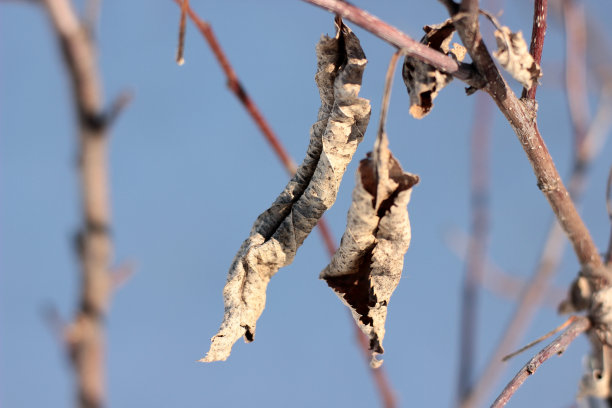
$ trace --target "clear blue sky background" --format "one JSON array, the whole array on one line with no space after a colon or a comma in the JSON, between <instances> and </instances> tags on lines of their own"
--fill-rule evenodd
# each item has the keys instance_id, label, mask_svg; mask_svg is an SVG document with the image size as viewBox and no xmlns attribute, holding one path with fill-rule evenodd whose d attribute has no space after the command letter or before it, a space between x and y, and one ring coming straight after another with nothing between
<instances>
[{"instance_id":1,"label":"clear blue sky background","mask_svg":"<svg viewBox=\"0 0 612 408\"><path fill-rule=\"evenodd\" d=\"M228 362L206 365L195 362L204 355L224 313L221 292L231 260L256 218L275 198L287 181L286 173L236 99L226 90L224 77L207 46L193 26L188 26L184 67L174 64L179 12L173 1L103 1L99 32L100 62L107 101L129 88L136 97L113 127L110 152L115 262L132 261L138 266L135 275L114 295L108 321L108 406L117 407L377 406L380 402L353 334L352 323L343 305L317 276L329 260L317 232L307 239L293 264L278 273L269 285L267 307L258 323L256 341L248 346L239 340ZM71 318L78 298L79 269L71 241L80 221L75 155L75 121L69 84L46 14L39 7L19 2L4 2L0 9L0 403L1 407L72 406L73 380L63 350L40 315L44 305L53 304L66 319ZM387 125L392 150L407 170L422 176L410 204L413 234L401 284L391 299L385 342L385 368L402 406L448 407L454 399L458 356L458 306L463 263L444 245L443 233L453 226L467 231L469 223L469 140L475 97L465 97L461 82L453 82L435 102L434 112L420 122L408 116L408 97L398 71ZM212 25L242 81L296 161L301 161L320 102L313 78L316 67L314 47L321 34L334 32L333 15L299 1L246 1L192 2L192 6ZM491 256L502 268L519 276L530 275L552 216L511 128L493 109ZM539 117L540 128L562 175L570 170L571 131L562 83L564 37L558 18L551 20L545 47ZM373 101L371 126L346 174L337 202L326 217L338 242L344 229L356 164L373 145L385 70L393 48L355 27L369 61L361 95ZM552 359L520 389L510 406L569 406L575 394L587 343L581 338L560 358ZM423 25L444 21L447 12L435 1L357 2L362 6L418 39ZM602 251L608 243L609 229L604 202L605 181L612 156L612 145L608 143L594 165L581 213ZM478 370L483 367L515 304L483 290L478 333ZM530 36L532 8L529 1L506 1L501 22ZM551 308L542 308L526 338L535 338L563 321ZM567 252L556 284L566 288L579 267L571 251ZM607 2L587 3L592 17L611 15L612 7ZM513 359L496 392L527 359L526 355ZM590 102L598 99L594 86Z\"/></svg>"}]
</instances>

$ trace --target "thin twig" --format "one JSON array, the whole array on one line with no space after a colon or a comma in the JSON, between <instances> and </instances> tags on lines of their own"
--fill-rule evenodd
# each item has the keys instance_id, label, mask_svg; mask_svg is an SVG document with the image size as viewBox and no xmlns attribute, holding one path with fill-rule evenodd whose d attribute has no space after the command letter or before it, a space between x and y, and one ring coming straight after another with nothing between
<instances>
[{"instance_id":1,"label":"thin twig","mask_svg":"<svg viewBox=\"0 0 612 408\"><path fill-rule=\"evenodd\" d=\"M187 10L189 7L189 0L182 0L181 5L181 9L179 25L179 35L176 59L177 64L180 66L184 64L184 45L186 29L186 20Z\"/></svg>"},{"instance_id":2,"label":"thin twig","mask_svg":"<svg viewBox=\"0 0 612 408\"><path fill-rule=\"evenodd\" d=\"M590 320L586 317L580 316L571 324L569 328L549 345L543 349L532 358L515 376L508 384L491 406L491 408L499 408L505 406L510 399L518 389L530 375L534 374L537 369L541 365L547 360L554 355L559 355L564 352L571 343L581 334L587 331L591 326Z\"/></svg>"},{"instance_id":3,"label":"thin twig","mask_svg":"<svg viewBox=\"0 0 612 408\"><path fill-rule=\"evenodd\" d=\"M534 0L534 11L531 42L530 47L530 53L533 57L535 62L539 65L541 65L541 60L544 42L547 26L547 16L548 0ZM538 84L535 80L533 86L528 90L523 90L522 98L535 99Z\"/></svg>"},{"instance_id":4,"label":"thin twig","mask_svg":"<svg viewBox=\"0 0 612 408\"><path fill-rule=\"evenodd\" d=\"M398 59L402 53L401 51L396 51L391 57L385 77L385 84L383 94L383 98L381 104L381 110L380 114L378 135L380 135L384 132L390 99L393 78L397 63Z\"/></svg>"},{"instance_id":5,"label":"thin twig","mask_svg":"<svg viewBox=\"0 0 612 408\"><path fill-rule=\"evenodd\" d=\"M441 70L450 74L476 88L480 88L484 85L480 77L475 73L470 64L459 63L454 59L423 44L413 39L395 27L388 24L376 17L359 8L341 0L302 0L308 3L318 6L336 14L347 20L352 22L363 28L401 50L407 55L415 57Z\"/></svg>"},{"instance_id":6,"label":"thin twig","mask_svg":"<svg viewBox=\"0 0 612 408\"><path fill-rule=\"evenodd\" d=\"M105 401L104 346L105 333L104 322L110 297L111 279L108 271L112 252L112 243L109 235L110 209L108 194L108 163L107 159L109 122L102 105L100 77L97 68L95 44L87 27L78 18L69 0L45 0L44 2L63 51L64 61L70 73L79 121L80 143L80 167L83 215L83 225L79 233L77 245L82 271L81 297L78 311L68 330L68 346L78 383L78 399L80 407L94 408L103 406ZM124 104L110 110L113 118Z\"/></svg>"},{"instance_id":7,"label":"thin twig","mask_svg":"<svg viewBox=\"0 0 612 408\"><path fill-rule=\"evenodd\" d=\"M537 339L520 348L520 349L505 356L502 359L503 362L507 361L512 358L520 354L538 344L547 339L553 335L564 329L575 320L577 316L570 316L564 323L545 334L541 336Z\"/></svg>"},{"instance_id":8,"label":"thin twig","mask_svg":"<svg viewBox=\"0 0 612 408\"><path fill-rule=\"evenodd\" d=\"M474 123L471 135L471 219L471 240L469 241L465 267L466 268L461 299L460 336L460 356L457 388L459 401L463 400L469 392L473 376L474 364L474 351L476 350L478 303L479 290L482 285L485 268L489 227L489 149L492 123L491 104L485 94L479 93L477 97L474 109Z\"/></svg>"},{"instance_id":9,"label":"thin twig","mask_svg":"<svg viewBox=\"0 0 612 408\"><path fill-rule=\"evenodd\" d=\"M200 32L207 42L226 76L228 81L228 86L249 113L272 148L281 161L287 171L291 176L295 173L297 166L281 143L259 109L240 82L236 73L229 61L215 35L210 24L202 20L193 10L188 4L187 6L187 13ZM174 0L177 4L182 5L181 0Z\"/></svg>"},{"instance_id":10,"label":"thin twig","mask_svg":"<svg viewBox=\"0 0 612 408\"><path fill-rule=\"evenodd\" d=\"M257 107L240 82L235 71L228 60L209 23L201 19L189 5L187 5L187 14L206 40L227 78L229 88L241 102L251 116L270 145L283 164L290 177L295 173L297 166ZM396 398L383 368L371 370L376 385L385 408L396 408ZM322 216L318 223L318 229L321 235L330 258L335 254L337 248L326 221ZM371 357L369 349L369 340L354 323L355 333L361 349L369 362ZM182 5L181 0L174 0L177 4Z\"/></svg>"}]
</instances>

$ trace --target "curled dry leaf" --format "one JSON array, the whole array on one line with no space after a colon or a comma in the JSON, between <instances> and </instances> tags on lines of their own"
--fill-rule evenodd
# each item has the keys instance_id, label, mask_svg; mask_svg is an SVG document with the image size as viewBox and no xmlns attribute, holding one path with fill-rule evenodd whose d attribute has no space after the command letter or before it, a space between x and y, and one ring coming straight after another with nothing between
<instances>
[{"instance_id":1,"label":"curled dry leaf","mask_svg":"<svg viewBox=\"0 0 612 408\"><path fill-rule=\"evenodd\" d=\"M225 307L224 319L218 332L212 339L210 350L202 361L206 362L226 360L233 345L243 335L247 343L254 339L256 323L265 306L266 288L271 277L282 267L292 262L297 250L323 214L334 203L343 174L365 132L370 116L370 105L368 100L358 97L363 73L367 61L358 39L341 21L337 20L337 34L334 38L322 37L316 48L318 60L316 82L319 88L321 103L317 121L311 128L309 146L305 158L292 179L270 208L260 215L253 225L250 236L244 242L233 260L223 292Z\"/></svg>"},{"instance_id":2,"label":"curled dry leaf","mask_svg":"<svg viewBox=\"0 0 612 408\"><path fill-rule=\"evenodd\" d=\"M433 107L433 101L443 87L452 81L453 76L438 70L434 67L414 57L406 56L405 58L402 72L404 81L410 97L410 114L414 117L418 119L422 118L428 114ZM466 53L465 48L458 44L453 44L453 50L449 47L455 28L450 19L441 24L423 27L426 33L421 42L429 47L453 57L458 61L462 61Z\"/></svg>"},{"instance_id":3,"label":"curled dry leaf","mask_svg":"<svg viewBox=\"0 0 612 408\"><path fill-rule=\"evenodd\" d=\"M508 27L504 26L494 32L497 43L498 50L492 53L502 66L508 72L527 89L531 88L534 82L538 80L542 75L540 67L535 61L529 52L527 45L523 37L522 32L513 33Z\"/></svg>"},{"instance_id":4,"label":"curled dry leaf","mask_svg":"<svg viewBox=\"0 0 612 408\"><path fill-rule=\"evenodd\" d=\"M351 310L354 318L361 330L369 337L372 354L372 366L377 367L383 362L376 360L376 355L384 353L382 343L385 333L384 327L389 299L399 283L402 271L404 255L409 246L411 235L407 206L410 199L412 188L419 180L418 176L403 171L399 163L389 151L386 136L383 132L376 143L374 151L361 161L356 176L356 185L353 192L352 203L347 216L347 226L339 248L329 264L320 275Z\"/></svg>"}]
</instances>

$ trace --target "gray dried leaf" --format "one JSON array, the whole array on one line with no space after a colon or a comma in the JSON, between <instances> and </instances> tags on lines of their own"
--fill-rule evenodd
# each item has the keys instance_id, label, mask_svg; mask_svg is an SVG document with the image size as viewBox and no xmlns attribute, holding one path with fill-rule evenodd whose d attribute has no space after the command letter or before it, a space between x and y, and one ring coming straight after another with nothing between
<instances>
[{"instance_id":1,"label":"gray dried leaf","mask_svg":"<svg viewBox=\"0 0 612 408\"><path fill-rule=\"evenodd\" d=\"M506 26L502 26L500 29L496 30L494 34L497 42L498 50L492 53L496 59L497 59L504 69L508 72L527 89L531 88L534 82L538 80L542 75L540 67L535 61L529 52L528 48L521 31L514 33Z\"/></svg>"},{"instance_id":2,"label":"gray dried leaf","mask_svg":"<svg viewBox=\"0 0 612 408\"><path fill-rule=\"evenodd\" d=\"M402 73L404 81L410 97L410 114L414 117L418 119L422 118L428 114L433 107L433 101L443 87L452 81L452 75L445 73L426 63L414 57L406 56L404 62ZM462 61L465 55L465 48L458 44L453 44L454 50L449 47L455 28L450 19L441 24L424 27L425 35L421 40L422 44L453 57L458 61Z\"/></svg>"},{"instance_id":3,"label":"gray dried leaf","mask_svg":"<svg viewBox=\"0 0 612 408\"><path fill-rule=\"evenodd\" d=\"M315 79L319 88L321 103L317 121L311 128L309 146L305 158L292 179L270 208L260 215L253 225L250 236L244 242L233 260L223 292L225 307L224 319L218 332L211 340L210 350L201 361L208 362L226 360L234 343L243 335L247 343L254 339L256 323L265 306L266 288L271 277L282 267L291 263L298 249L324 212L333 205L344 172L364 134L370 117L370 104L368 100L358 97L363 73L367 61L358 39L347 26L337 20L337 34L334 39L324 35L316 47L318 63Z\"/></svg>"},{"instance_id":4,"label":"gray dried leaf","mask_svg":"<svg viewBox=\"0 0 612 408\"><path fill-rule=\"evenodd\" d=\"M376 355L384 353L382 343L385 333L385 324L388 303L391 295L399 283L402 271L404 255L410 245L411 233L407 205L410 199L412 188L419 180L418 176L403 171L399 163L389 151L386 135L378 138L374 151L361 161L356 174L356 185L353 191L352 203L347 216L347 226L339 248L329 264L320 275L350 309L355 320L362 331L369 337L372 354L372 366L377 367L383 362L376 360Z\"/></svg>"}]
</instances>

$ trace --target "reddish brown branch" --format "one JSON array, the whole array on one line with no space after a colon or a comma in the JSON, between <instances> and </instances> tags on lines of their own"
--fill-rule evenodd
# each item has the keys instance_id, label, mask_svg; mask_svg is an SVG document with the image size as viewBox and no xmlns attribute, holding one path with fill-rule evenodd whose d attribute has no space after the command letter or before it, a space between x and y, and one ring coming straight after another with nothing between
<instances>
[{"instance_id":1,"label":"reddish brown branch","mask_svg":"<svg viewBox=\"0 0 612 408\"><path fill-rule=\"evenodd\" d=\"M507 85L497 69L479 33L477 13L466 13L467 10L463 10L462 17L457 19L455 25L462 40L480 73L485 77L487 84L484 89L489 93L514 130L533 168L538 186L547 199L563 229L572 243L574 250L585 274L589 276L595 288L599 289L609 284L608 274L603 270L601 258L590 234L574 205L570 196L560 177L555 165L539 132L536 120L536 106L534 102L518 99Z\"/></svg>"},{"instance_id":2,"label":"reddish brown branch","mask_svg":"<svg viewBox=\"0 0 612 408\"><path fill-rule=\"evenodd\" d=\"M91 39L89 27L79 20L69 0L45 0L44 2L62 48L64 61L69 71L75 98L75 107L79 118L80 166L83 215L83 225L78 237L77 247L82 269L81 300L77 314L67 331L69 353L77 376L79 406L91 408L103 406L105 398L104 347L105 333L104 322L109 300L111 281L108 269L111 257L112 245L109 234L110 210L108 194L108 170L107 158L109 121L113 119L124 103L119 102L107 113L103 112L100 79L97 66L95 45Z\"/></svg>"},{"instance_id":3,"label":"reddish brown branch","mask_svg":"<svg viewBox=\"0 0 612 408\"><path fill-rule=\"evenodd\" d=\"M388 24L376 17L359 8L341 0L303 0L309 3L318 6L336 14L347 20L352 22L365 29L394 46L402 50L402 53L419 59L435 67L456 77L477 88L481 88L483 84L480 77L477 75L469 64L457 63L456 60L428 47L413 39L395 27Z\"/></svg>"},{"instance_id":4,"label":"reddish brown branch","mask_svg":"<svg viewBox=\"0 0 612 408\"><path fill-rule=\"evenodd\" d=\"M209 45L227 78L229 88L241 102L256 123L262 133L291 176L295 173L297 167L278 138L240 82L235 71L231 65L215 35L210 24L204 21L187 4L187 13L199 30ZM385 408L395 408L396 404L394 393L383 369L379 368L371 371ZM336 246L325 218L321 218L318 223L318 228L328 253L331 258L336 251ZM366 356L368 363L370 359L369 342L367 338L356 325L354 325L357 339L360 347ZM178 5L185 5L179 0L174 0Z\"/></svg>"},{"instance_id":5,"label":"reddish brown branch","mask_svg":"<svg viewBox=\"0 0 612 408\"><path fill-rule=\"evenodd\" d=\"M466 267L461 304L460 347L460 356L458 382L458 391L459 401L463 400L469 392L473 376L474 352L476 348L478 303L479 291L482 286L487 249L489 216L488 212L489 180L489 145L492 119L490 102L483 93L477 96L474 113L475 117L471 140L471 214L472 218L471 233L466 259Z\"/></svg>"},{"instance_id":6,"label":"reddish brown branch","mask_svg":"<svg viewBox=\"0 0 612 408\"><path fill-rule=\"evenodd\" d=\"M534 13L530 48L530 52L537 64L540 65L547 26L547 16L548 0L534 0ZM538 84L537 85L537 80L529 90L523 90L522 98L535 99Z\"/></svg>"},{"instance_id":7,"label":"reddish brown branch","mask_svg":"<svg viewBox=\"0 0 612 408\"><path fill-rule=\"evenodd\" d=\"M518 389L530 375L534 374L537 369L541 365L547 360L554 355L559 355L563 353L571 343L574 340L581 334L587 331L591 326L590 320L586 317L582 316L576 319L565 332L556 339L548 346L543 349L532 358L516 375L509 383L491 406L491 408L499 408L505 406L510 399Z\"/></svg>"},{"instance_id":8,"label":"reddish brown branch","mask_svg":"<svg viewBox=\"0 0 612 408\"><path fill-rule=\"evenodd\" d=\"M241 102L279 158L287 171L292 176L295 172L297 167L279 140L259 109L240 82L236 73L231 65L215 35L210 24L204 21L195 13L191 7L187 4L187 12L189 16L204 37L220 65L227 78L229 88ZM174 1L181 6L183 3L179 0Z\"/></svg>"},{"instance_id":9,"label":"reddish brown branch","mask_svg":"<svg viewBox=\"0 0 612 408\"><path fill-rule=\"evenodd\" d=\"M543 295L547 289L560 263L565 244L565 236L559 223L555 221L550 226L548 235L543 248L537 268L529 282L513 315L501 339L474 388L462 406L467 407L476 407L493 386L504 368L500 360L504 354L515 348L535 315L535 311L543 299ZM575 151L574 164L568 185L569 196L578 201L582 195L586 181L587 170L592 159L602 146L598 141L601 132L597 128L601 125L593 121L590 129L586 129L586 124L577 125L574 120L576 116L572 115L574 129ZM581 101L585 99L586 87L568 92L568 103L577 100ZM575 40L576 30L568 29L567 41L572 44ZM576 61L573 57L568 57L568 64L581 65L585 61ZM570 70L575 73L581 70Z\"/></svg>"}]
</instances>

